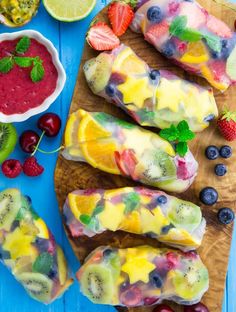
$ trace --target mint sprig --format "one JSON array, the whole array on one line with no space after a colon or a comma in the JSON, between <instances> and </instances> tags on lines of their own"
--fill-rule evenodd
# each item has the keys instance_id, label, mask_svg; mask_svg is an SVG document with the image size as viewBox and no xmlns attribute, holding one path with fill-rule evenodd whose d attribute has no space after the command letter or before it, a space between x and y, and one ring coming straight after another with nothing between
<instances>
[{"instance_id":1,"label":"mint sprig","mask_svg":"<svg viewBox=\"0 0 236 312\"><path fill-rule=\"evenodd\" d=\"M45 70L43 64L43 60L39 58L41 57L35 56L37 57L31 57L19 56L19 54L23 54L28 51L28 50L30 46L31 42L29 37L24 36L24 37L19 40L17 44L14 52L12 52L10 56L0 59L0 73L6 73L10 72L13 68L15 64L21 67L21 68L25 68L32 67L32 69L30 73L31 80L36 83L42 80L45 74Z\"/></svg>"},{"instance_id":2,"label":"mint sprig","mask_svg":"<svg viewBox=\"0 0 236 312\"><path fill-rule=\"evenodd\" d=\"M176 126L172 125L170 126L172 127L161 130L159 134L162 138L170 142L176 142L176 151L181 157L185 156L188 150L188 147L187 142L190 141L195 138L195 134L190 130L188 123L184 120L183 120Z\"/></svg>"}]
</instances>

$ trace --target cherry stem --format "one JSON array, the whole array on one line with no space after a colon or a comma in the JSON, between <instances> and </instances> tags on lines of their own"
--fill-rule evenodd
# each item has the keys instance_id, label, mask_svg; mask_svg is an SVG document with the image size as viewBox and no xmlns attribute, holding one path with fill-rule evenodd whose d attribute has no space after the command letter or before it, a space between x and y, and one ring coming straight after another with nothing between
<instances>
[{"instance_id":1,"label":"cherry stem","mask_svg":"<svg viewBox=\"0 0 236 312\"><path fill-rule=\"evenodd\" d=\"M38 148L37 147L37 151L38 151L44 154L52 154L58 152L63 149L64 149L64 146L61 146L55 150L49 152L47 151L42 150Z\"/></svg>"},{"instance_id":2,"label":"cherry stem","mask_svg":"<svg viewBox=\"0 0 236 312\"><path fill-rule=\"evenodd\" d=\"M43 131L37 144L35 147L34 152L30 155L33 156L34 156L38 149L41 142L44 136L45 132L46 131Z\"/></svg>"}]
</instances>

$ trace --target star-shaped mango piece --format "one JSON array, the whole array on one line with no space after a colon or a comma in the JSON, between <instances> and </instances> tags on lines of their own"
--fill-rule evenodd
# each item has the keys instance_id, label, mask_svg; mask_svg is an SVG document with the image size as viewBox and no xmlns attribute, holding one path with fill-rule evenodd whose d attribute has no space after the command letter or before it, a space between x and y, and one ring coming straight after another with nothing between
<instances>
[{"instance_id":1,"label":"star-shaped mango piece","mask_svg":"<svg viewBox=\"0 0 236 312\"><path fill-rule=\"evenodd\" d=\"M146 100L153 97L153 91L149 86L149 81L147 77L139 78L139 79L129 76L131 77L127 77L126 81L122 84L121 84L116 88L122 93L123 97L123 102L126 104L132 103L139 108L142 108L144 105L145 100Z\"/></svg>"},{"instance_id":2,"label":"star-shaped mango piece","mask_svg":"<svg viewBox=\"0 0 236 312\"><path fill-rule=\"evenodd\" d=\"M163 227L169 225L169 221L168 220L162 212L162 210L158 207L151 211L150 210L145 208L141 208L140 212L141 216L141 221L142 225L143 233L147 233L152 232L158 235L160 235L162 228Z\"/></svg>"}]
</instances>

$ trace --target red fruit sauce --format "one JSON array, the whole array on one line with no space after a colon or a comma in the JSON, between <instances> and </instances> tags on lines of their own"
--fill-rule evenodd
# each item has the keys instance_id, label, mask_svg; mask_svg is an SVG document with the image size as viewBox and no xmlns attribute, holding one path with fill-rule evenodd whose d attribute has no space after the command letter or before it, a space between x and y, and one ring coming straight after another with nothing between
<instances>
[{"instance_id":1,"label":"red fruit sauce","mask_svg":"<svg viewBox=\"0 0 236 312\"><path fill-rule=\"evenodd\" d=\"M45 46L34 39L31 39L31 43L27 52L23 56L34 57L39 56L43 61L45 72L44 78L39 82L33 83L30 77L31 68L21 68L15 64L13 69L9 72L5 74L0 72L0 112L4 113L5 115L18 114L24 113L30 109L40 106L44 101L47 98L55 91L58 77L58 73L56 68L53 63L52 57ZM16 39L16 40L0 42L0 58L8 56L11 52L15 50L16 45L20 38Z\"/></svg>"}]
</instances>

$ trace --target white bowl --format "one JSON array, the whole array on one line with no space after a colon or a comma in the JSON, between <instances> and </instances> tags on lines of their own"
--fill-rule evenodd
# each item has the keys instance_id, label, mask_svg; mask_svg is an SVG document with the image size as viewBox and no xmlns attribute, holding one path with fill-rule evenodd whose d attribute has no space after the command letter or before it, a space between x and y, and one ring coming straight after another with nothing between
<instances>
[{"instance_id":1,"label":"white bowl","mask_svg":"<svg viewBox=\"0 0 236 312\"><path fill-rule=\"evenodd\" d=\"M66 74L62 65L59 59L58 53L57 51L51 42L38 32L33 30L23 30L18 32L10 33L4 33L0 34L0 42L8 40L14 40L20 37L27 36L30 38L33 38L45 46L52 57L53 63L57 70L58 76L56 88L52 94L47 98L46 98L42 104L34 108L29 109L26 113L18 114L6 115L0 112L0 122L8 123L15 122L21 122L26 120L31 117L44 111L48 109L53 102L55 101L62 91L64 87L66 79Z\"/></svg>"}]
</instances>

